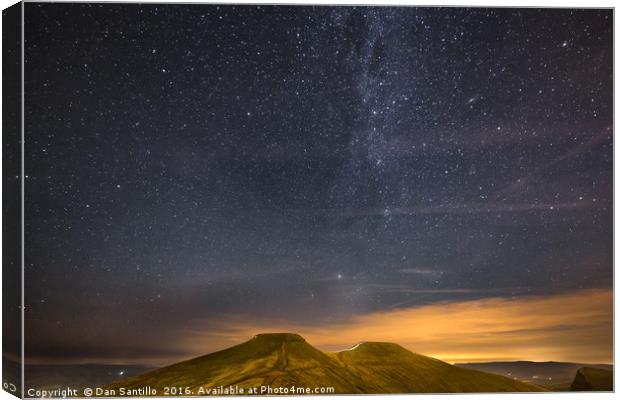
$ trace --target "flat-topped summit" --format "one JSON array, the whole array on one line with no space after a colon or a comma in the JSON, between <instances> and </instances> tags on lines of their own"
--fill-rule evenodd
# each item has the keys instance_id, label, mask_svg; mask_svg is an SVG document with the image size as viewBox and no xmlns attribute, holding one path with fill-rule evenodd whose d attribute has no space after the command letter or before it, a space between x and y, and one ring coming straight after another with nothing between
<instances>
[{"instance_id":1,"label":"flat-topped summit","mask_svg":"<svg viewBox=\"0 0 620 400\"><path fill-rule=\"evenodd\" d=\"M284 342L305 342L304 338L298 334L294 333L261 333L254 336L254 338L260 340L264 340Z\"/></svg>"},{"instance_id":2,"label":"flat-topped summit","mask_svg":"<svg viewBox=\"0 0 620 400\"><path fill-rule=\"evenodd\" d=\"M399 352L404 351L409 353L410 351L398 344L390 342L367 341L361 342L355 346L355 349L364 350L387 351L392 352L396 351Z\"/></svg>"},{"instance_id":3,"label":"flat-topped summit","mask_svg":"<svg viewBox=\"0 0 620 400\"><path fill-rule=\"evenodd\" d=\"M368 361L372 360L374 362L384 362L388 361L393 362L397 362L404 359L408 360L412 357L417 357L417 355L409 350L395 343L385 342L362 342L350 348L337 353L341 359L350 359L354 358L359 360L363 359Z\"/></svg>"}]
</instances>

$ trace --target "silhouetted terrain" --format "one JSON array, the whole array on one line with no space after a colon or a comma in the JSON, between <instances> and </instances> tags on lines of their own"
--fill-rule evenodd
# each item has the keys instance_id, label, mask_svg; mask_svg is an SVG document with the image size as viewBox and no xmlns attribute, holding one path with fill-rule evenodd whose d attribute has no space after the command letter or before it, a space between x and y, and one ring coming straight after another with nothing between
<instances>
[{"instance_id":1,"label":"silhouetted terrain","mask_svg":"<svg viewBox=\"0 0 620 400\"><path fill-rule=\"evenodd\" d=\"M578 370L571 386L571 390L576 391L613 391L613 371L604 369L587 367L583 367Z\"/></svg>"},{"instance_id":2,"label":"silhouetted terrain","mask_svg":"<svg viewBox=\"0 0 620 400\"><path fill-rule=\"evenodd\" d=\"M265 386L276 387L334 387L334 393L445 393L472 392L526 392L545 391L539 386L484 372L454 366L436 359L417 354L393 343L368 342L359 344L348 350L335 353L324 353L313 347L297 334L285 333L281 334L261 334L242 344L217 352L152 371L145 374L120 381L106 388L114 390L150 387L162 394L164 386L187 386L195 396L198 388L213 388L233 386L248 388Z\"/></svg>"},{"instance_id":3,"label":"silhouetted terrain","mask_svg":"<svg viewBox=\"0 0 620 400\"><path fill-rule=\"evenodd\" d=\"M496 374L543 386L553 390L569 390L578 370L583 367L589 367L598 368L606 370L613 370L613 366L606 364L593 364L554 362L515 361L515 362L462 363L454 365L464 368L473 369Z\"/></svg>"},{"instance_id":4,"label":"silhouetted terrain","mask_svg":"<svg viewBox=\"0 0 620 400\"><path fill-rule=\"evenodd\" d=\"M534 362L524 361L457 364L453 365L412 352L394 343L374 342L363 342L347 350L333 353L325 353L313 347L297 334L284 333L280 334L261 334L237 346L162 368L136 365L26 365L26 388L49 389L68 387L79 389L104 386L108 389L138 389L149 386L159 391L156 395L162 395L164 386L216 388L234 386L245 388L268 386L274 388L295 386L299 388L334 387L334 393L448 393L471 392L529 392L551 390L613 391L613 366L605 364L586 364L555 362ZM4 363L13 363L5 358Z\"/></svg>"}]
</instances>

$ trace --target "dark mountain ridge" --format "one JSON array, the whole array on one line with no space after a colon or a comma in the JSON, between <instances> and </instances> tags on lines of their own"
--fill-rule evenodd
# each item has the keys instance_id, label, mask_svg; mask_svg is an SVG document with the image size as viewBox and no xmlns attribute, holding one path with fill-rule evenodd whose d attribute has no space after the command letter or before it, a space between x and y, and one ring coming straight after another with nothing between
<instances>
[{"instance_id":1,"label":"dark mountain ridge","mask_svg":"<svg viewBox=\"0 0 620 400\"><path fill-rule=\"evenodd\" d=\"M613 371L605 369L588 367L583 367L578 370L571 385L571 390L576 391L613 391Z\"/></svg>"},{"instance_id":2,"label":"dark mountain ridge","mask_svg":"<svg viewBox=\"0 0 620 400\"><path fill-rule=\"evenodd\" d=\"M135 390L146 387L156 389L160 395L170 386L189 388L186 395L198 395L200 388L213 388L233 386L246 389L270 387L275 388L333 388L333 394L394 393L448 393L471 392L534 392L546 390L538 386L501 376L454 366L439 360L414 353L394 343L372 342L363 342L350 349L334 353L325 353L308 344L302 336L291 333L260 334L241 344L211 354L185 361L117 382L106 387L107 390Z\"/></svg>"}]
</instances>

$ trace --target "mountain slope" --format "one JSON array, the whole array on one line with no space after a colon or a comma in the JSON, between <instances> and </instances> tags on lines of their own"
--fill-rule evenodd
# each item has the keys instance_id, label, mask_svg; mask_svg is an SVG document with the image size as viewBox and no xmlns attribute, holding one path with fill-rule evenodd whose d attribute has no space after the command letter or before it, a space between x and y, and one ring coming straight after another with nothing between
<instances>
[{"instance_id":1,"label":"mountain slope","mask_svg":"<svg viewBox=\"0 0 620 400\"><path fill-rule=\"evenodd\" d=\"M541 391L540 387L504 377L483 372L459 368L439 360L417 354L393 343L369 342L360 344L351 350L335 354L355 376L362 377L365 383L365 393L433 393L531 391Z\"/></svg>"},{"instance_id":2,"label":"mountain slope","mask_svg":"<svg viewBox=\"0 0 620 400\"><path fill-rule=\"evenodd\" d=\"M307 386L333 386L337 393L362 393L355 386L357 380L337 361L309 345L301 336L294 334L261 334L248 341L236 346L214 353L166 367L110 385L108 388L115 389L122 387L136 389L147 386L157 389L161 394L161 389L171 386L197 388L204 386L213 387L233 385L243 388L257 387L263 385L270 385L274 387L287 387L292 385Z\"/></svg>"},{"instance_id":3,"label":"mountain slope","mask_svg":"<svg viewBox=\"0 0 620 400\"><path fill-rule=\"evenodd\" d=\"M576 391L613 391L613 371L597 368L585 367L579 369L571 386L571 390Z\"/></svg>"},{"instance_id":4,"label":"mountain slope","mask_svg":"<svg viewBox=\"0 0 620 400\"><path fill-rule=\"evenodd\" d=\"M456 367L438 360L413 353L396 344L386 343L363 343L348 351L326 354L311 346L299 335L287 333L277 334L261 334L244 343L221 351L166 367L110 385L105 389L138 389L147 386L156 389L160 395L166 386L190 387L193 392L200 387L212 388L233 385L246 389L268 385L272 387L333 387L336 394L349 393L439 393L474 392L543 391L541 387L500 376Z\"/></svg>"}]
</instances>

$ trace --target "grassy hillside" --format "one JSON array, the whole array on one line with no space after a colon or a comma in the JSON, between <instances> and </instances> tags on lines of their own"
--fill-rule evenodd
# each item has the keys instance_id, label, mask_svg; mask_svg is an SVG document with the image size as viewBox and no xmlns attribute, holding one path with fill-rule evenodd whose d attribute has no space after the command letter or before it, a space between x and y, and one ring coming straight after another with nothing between
<instances>
[{"instance_id":1,"label":"grassy hillside","mask_svg":"<svg viewBox=\"0 0 620 400\"><path fill-rule=\"evenodd\" d=\"M613 371L597 368L585 367L579 369L571 386L571 390L576 391L613 391Z\"/></svg>"},{"instance_id":2,"label":"grassy hillside","mask_svg":"<svg viewBox=\"0 0 620 400\"><path fill-rule=\"evenodd\" d=\"M234 385L245 389L264 386L279 387L333 387L336 393L430 393L543 391L541 387L500 376L456 367L438 360L413 353L396 344L386 343L363 343L350 350L334 353L324 353L311 346L299 335L287 333L277 334L261 334L244 343L221 351L166 367L110 385L107 389L118 389L122 388L137 389L147 386L157 389L160 396L166 386L189 387L194 395L199 387L214 387Z\"/></svg>"},{"instance_id":3,"label":"grassy hillside","mask_svg":"<svg viewBox=\"0 0 620 400\"><path fill-rule=\"evenodd\" d=\"M114 390L121 387L130 388L139 388L147 386L161 390L168 386L187 386L191 388L198 388L205 385L211 387L234 385L244 388L256 387L264 385L281 386L301 385L306 386L333 386L337 393L362 393L355 387L356 379L343 366L334 359L311 346L300 336L295 334L260 334L245 343L214 353L159 369L146 374L121 381L108 387Z\"/></svg>"},{"instance_id":4,"label":"grassy hillside","mask_svg":"<svg viewBox=\"0 0 620 400\"><path fill-rule=\"evenodd\" d=\"M541 391L540 387L504 377L483 372L459 368L439 360L414 353L396 344L390 343L368 342L359 345L352 350L340 352L335 355L355 376L362 377L365 383L365 393L444 393L467 392L502 392Z\"/></svg>"}]
</instances>

